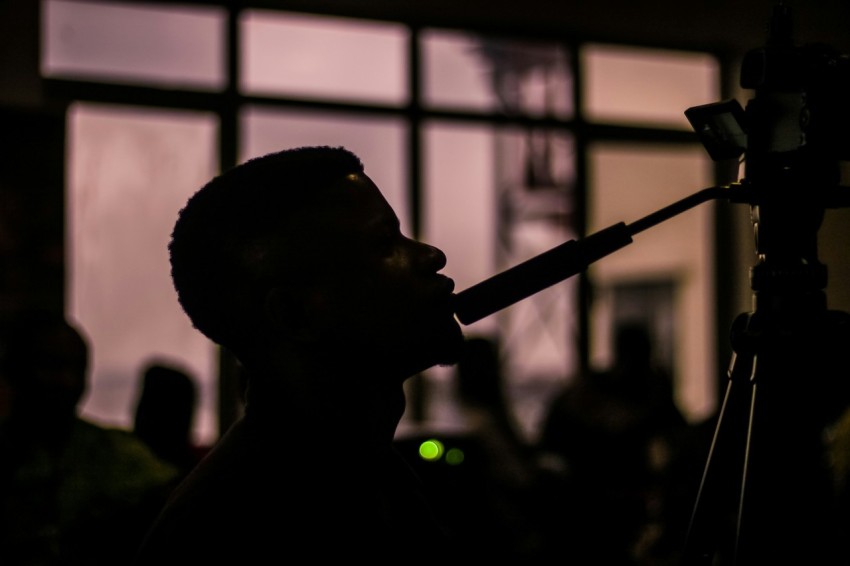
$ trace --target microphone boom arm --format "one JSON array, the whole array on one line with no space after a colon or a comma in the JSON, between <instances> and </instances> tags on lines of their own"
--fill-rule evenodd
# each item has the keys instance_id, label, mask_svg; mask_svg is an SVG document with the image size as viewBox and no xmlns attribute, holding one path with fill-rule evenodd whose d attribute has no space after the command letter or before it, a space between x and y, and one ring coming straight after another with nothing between
<instances>
[{"instance_id":1,"label":"microphone boom arm","mask_svg":"<svg viewBox=\"0 0 850 566\"><path fill-rule=\"evenodd\" d=\"M570 277L586 269L594 262L632 243L632 236L706 201L728 196L729 187L716 187L704 189L627 225L622 221L580 240L570 240L491 277L456 294L454 298L454 308L457 319L464 325L471 324Z\"/></svg>"}]
</instances>

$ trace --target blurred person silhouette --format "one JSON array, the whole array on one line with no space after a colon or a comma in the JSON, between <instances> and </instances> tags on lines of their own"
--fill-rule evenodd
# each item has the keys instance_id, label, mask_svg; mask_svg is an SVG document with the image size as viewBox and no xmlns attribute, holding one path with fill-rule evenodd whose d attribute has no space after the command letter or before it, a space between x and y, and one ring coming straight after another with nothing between
<instances>
[{"instance_id":1,"label":"blurred person silhouette","mask_svg":"<svg viewBox=\"0 0 850 566\"><path fill-rule=\"evenodd\" d=\"M89 566L127 564L162 504L178 480L177 470L159 459L129 431L103 427L78 416L78 405L87 388L89 345L82 332L58 313L43 311L24 311L2 321L0 372L7 385L6 416L0 425L0 562L5 565L84 565Z\"/></svg>"},{"instance_id":2,"label":"blurred person silhouette","mask_svg":"<svg viewBox=\"0 0 850 566\"><path fill-rule=\"evenodd\" d=\"M570 532L571 547L563 549L563 556L613 565L651 564L654 544L660 538L666 512L664 508L665 474L678 438L688 424L674 402L671 378L654 363L650 333L643 324L627 322L617 328L615 334L615 361L609 369L580 375L552 400L542 425L538 446L543 458L563 481L551 500L554 505L551 542L557 546L561 531Z\"/></svg>"},{"instance_id":3,"label":"blurred person silhouette","mask_svg":"<svg viewBox=\"0 0 850 566\"><path fill-rule=\"evenodd\" d=\"M525 561L542 558L543 550L538 521L542 518L538 507L541 496L536 452L521 430L508 400L500 347L496 339L483 336L474 336L467 339L455 370L456 387L466 428L466 436L472 442L468 446L468 454L463 463L467 475L463 488L471 497L469 514L463 527L467 542L478 549L477 556L489 550L495 559ZM499 541L498 545L493 544L494 539Z\"/></svg>"},{"instance_id":4,"label":"blurred person silhouette","mask_svg":"<svg viewBox=\"0 0 850 566\"><path fill-rule=\"evenodd\" d=\"M206 452L205 447L197 445L192 439L192 429L197 403L197 387L194 378L185 370L165 361L152 360L145 365L141 374L134 416L134 433L151 448L158 457L172 464L185 474L197 464Z\"/></svg>"},{"instance_id":5,"label":"blurred person silhouette","mask_svg":"<svg viewBox=\"0 0 850 566\"><path fill-rule=\"evenodd\" d=\"M424 486L393 445L394 434L405 409L404 381L426 368L455 363L465 340L452 309L453 280L439 273L447 259L440 250L402 235L397 216L356 156L345 148L320 146L289 149L249 160L215 177L191 197L178 216L169 246L173 281L181 304L196 329L233 354L244 367L247 383L244 415L232 425L175 492L140 549L137 564L225 562L252 564L291 560L429 561L450 551L450 534L437 523Z\"/></svg>"}]
</instances>

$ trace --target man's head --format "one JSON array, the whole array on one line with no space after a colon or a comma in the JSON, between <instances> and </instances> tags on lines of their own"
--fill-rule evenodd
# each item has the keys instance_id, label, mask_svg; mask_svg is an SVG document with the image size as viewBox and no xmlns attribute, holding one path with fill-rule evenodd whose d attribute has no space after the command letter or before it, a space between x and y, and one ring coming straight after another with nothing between
<instances>
[{"instance_id":1,"label":"man's head","mask_svg":"<svg viewBox=\"0 0 850 566\"><path fill-rule=\"evenodd\" d=\"M180 213L170 244L172 275L180 302L197 329L214 341L232 350L245 363L284 343L295 344L304 351L322 346L367 359L378 351L399 370L406 359L412 374L436 363L453 363L463 339L449 307L453 281L436 273L445 266L445 256L437 249L409 239L400 234L398 219L355 155L342 148L304 147L255 158L215 178L194 195Z\"/></svg>"}]
</instances>

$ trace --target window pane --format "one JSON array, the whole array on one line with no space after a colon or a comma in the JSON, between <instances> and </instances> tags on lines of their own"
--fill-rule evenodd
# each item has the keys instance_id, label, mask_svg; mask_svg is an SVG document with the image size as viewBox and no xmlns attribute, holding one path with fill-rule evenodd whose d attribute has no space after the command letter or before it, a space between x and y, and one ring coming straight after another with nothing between
<instances>
[{"instance_id":1,"label":"window pane","mask_svg":"<svg viewBox=\"0 0 850 566\"><path fill-rule=\"evenodd\" d=\"M592 324L591 361L602 368L611 363L610 331L618 313L613 312L617 288L627 284L673 281L675 285L673 321L675 344L657 344L656 350L675 352L673 369L678 403L683 412L696 420L708 416L714 407L716 385L713 304L713 203L707 202L636 235L633 243L593 264L589 271L595 287L591 316ZM639 147L610 143L598 143L590 148L589 161L592 195L589 204L589 233L594 232L621 221L630 223L713 184L713 165L701 146L652 146Z\"/></svg>"},{"instance_id":2,"label":"window pane","mask_svg":"<svg viewBox=\"0 0 850 566\"><path fill-rule=\"evenodd\" d=\"M239 86L245 92L259 94L282 94L308 98L317 97L348 101L360 101L391 104L404 104L408 98L406 76L408 31L404 26L360 20L290 14L269 11L249 10L244 13L240 22L242 38L241 63L243 71Z\"/></svg>"},{"instance_id":3,"label":"window pane","mask_svg":"<svg viewBox=\"0 0 850 566\"><path fill-rule=\"evenodd\" d=\"M315 145L344 146L358 155L364 163L366 173L374 180L398 215L404 232L411 236L410 228L406 148L407 128L402 119L366 117L330 112L314 113L299 111L271 110L267 108L249 107L241 115L241 123L243 146L240 151L240 161L279 150L300 146Z\"/></svg>"},{"instance_id":4,"label":"window pane","mask_svg":"<svg viewBox=\"0 0 850 566\"><path fill-rule=\"evenodd\" d=\"M686 109L693 106L715 102L719 96L719 66L716 59L706 54L605 45L585 46L580 53L585 74L584 80L586 115L589 120L604 122L624 122L632 124L690 129L690 125L684 115Z\"/></svg>"},{"instance_id":5,"label":"window pane","mask_svg":"<svg viewBox=\"0 0 850 566\"><path fill-rule=\"evenodd\" d=\"M170 279L167 244L176 216L188 197L216 173L216 120L212 115L78 104L69 110L68 239L68 313L88 335L92 344L91 380L82 413L99 421L131 428L140 374L144 363L154 356L178 363L198 380L200 400L194 428L195 441L207 443L218 435L216 413L216 358L214 345L193 328L178 304Z\"/></svg>"},{"instance_id":6,"label":"window pane","mask_svg":"<svg viewBox=\"0 0 850 566\"><path fill-rule=\"evenodd\" d=\"M445 272L455 280L459 292L499 272L564 242L572 233L569 214L574 173L573 145L563 134L548 133L550 157L535 175L528 173L530 162L536 162L537 152L528 147L539 143L538 134L516 130L433 122L425 126L425 240L445 251L449 260ZM466 327L467 334L497 335L502 345L511 400L520 422L529 436L535 435L543 399L575 366L576 298L574 280L567 280Z\"/></svg>"},{"instance_id":7,"label":"window pane","mask_svg":"<svg viewBox=\"0 0 850 566\"><path fill-rule=\"evenodd\" d=\"M422 34L424 102L428 105L448 108L540 116L545 115L568 119L573 113L572 96L572 75L566 52L557 44L502 40L482 37L468 33L439 30L425 30Z\"/></svg>"},{"instance_id":8,"label":"window pane","mask_svg":"<svg viewBox=\"0 0 850 566\"><path fill-rule=\"evenodd\" d=\"M442 249L447 257L447 264L443 272L455 281L456 291L463 290L496 273L496 249L493 243L496 231L495 174L493 148L494 130L488 126L475 126L432 122L424 124L423 179L423 241ZM450 429L464 425L463 417L452 378L453 368L435 367L425 372L427 387L425 418L429 429ZM487 317L463 329L468 334L499 335L495 317ZM403 420L400 427L402 435L408 424L419 425Z\"/></svg>"},{"instance_id":9,"label":"window pane","mask_svg":"<svg viewBox=\"0 0 850 566\"><path fill-rule=\"evenodd\" d=\"M43 5L43 41L42 72L45 76L78 78L160 85L164 86L221 89L225 81L223 34L225 11L216 8L133 4L129 5L72 1L44 0Z\"/></svg>"},{"instance_id":10,"label":"window pane","mask_svg":"<svg viewBox=\"0 0 850 566\"><path fill-rule=\"evenodd\" d=\"M497 138L499 191L501 217L498 242L501 248L501 269L513 266L577 236L575 230L574 203L575 163L573 138L564 133L542 130L517 130L501 130ZM513 306L505 323L508 347L513 341L524 344L522 348L512 348L511 371L530 380L560 380L571 373L576 363L573 347L577 330L576 293L577 279L572 278L541 291Z\"/></svg>"},{"instance_id":11,"label":"window pane","mask_svg":"<svg viewBox=\"0 0 850 566\"><path fill-rule=\"evenodd\" d=\"M497 212L493 147L494 132L491 127L430 123L425 127L424 200L423 239L445 251L448 259L444 272L455 280L457 290L462 290L494 274L497 268L496 249L493 243L496 233ZM472 331L486 332L495 330L495 318L484 318L468 328Z\"/></svg>"}]
</instances>

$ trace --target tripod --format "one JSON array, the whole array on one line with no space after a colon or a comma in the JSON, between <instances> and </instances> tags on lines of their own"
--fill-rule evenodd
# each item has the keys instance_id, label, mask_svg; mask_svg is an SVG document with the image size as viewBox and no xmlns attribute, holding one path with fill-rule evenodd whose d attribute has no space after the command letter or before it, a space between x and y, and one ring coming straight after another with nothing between
<instances>
[{"instance_id":1,"label":"tripod","mask_svg":"<svg viewBox=\"0 0 850 566\"><path fill-rule=\"evenodd\" d=\"M850 314L826 309L826 267L817 261L815 244L820 215L819 197L800 204L799 199L785 200L782 188L769 194L754 195L753 215L759 261L750 271L754 297L754 311L737 316L731 330L733 354L728 373L728 383L692 517L682 563L687 565L732 564L769 564L776 561L804 564L832 564L841 556L850 556L850 549L839 548L838 522L835 514L832 477L824 443L824 431L846 405L849 384L842 369L844 349L849 346Z\"/></svg>"},{"instance_id":2,"label":"tripod","mask_svg":"<svg viewBox=\"0 0 850 566\"><path fill-rule=\"evenodd\" d=\"M768 47L748 53L742 68L742 87L756 89L756 97L748 103L746 113L746 178L738 186L741 201L750 203L758 258L750 273L754 311L739 315L730 329L733 352L726 390L692 516L682 563L686 565L733 564L747 566L773 563L820 564L850 563L850 547L841 549L832 473L823 435L846 407L850 388L843 353L850 344L850 314L826 309L827 268L817 258L817 235L826 208L847 206L846 188L839 187L839 160L848 156L834 127L843 113L835 98L842 75L828 71L825 62L839 63L828 50L796 49L790 39L790 10L781 4L774 11ZM706 147L723 158L742 150L715 145ZM715 135L713 141L733 138Z\"/></svg>"}]
</instances>

